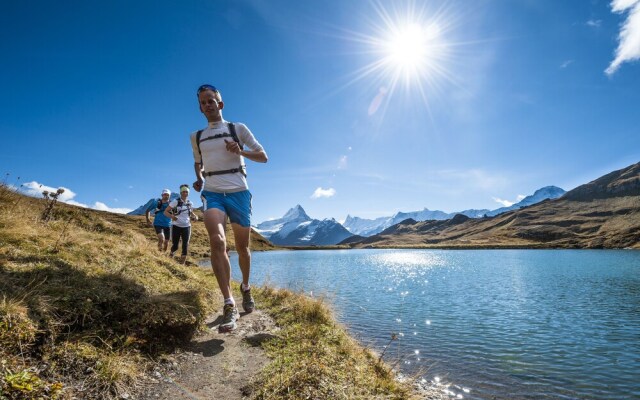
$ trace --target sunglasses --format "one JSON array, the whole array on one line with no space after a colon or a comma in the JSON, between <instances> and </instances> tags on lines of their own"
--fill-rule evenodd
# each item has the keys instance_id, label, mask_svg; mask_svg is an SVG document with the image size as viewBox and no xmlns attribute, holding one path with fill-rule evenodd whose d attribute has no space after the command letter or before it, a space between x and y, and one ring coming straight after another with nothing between
<instances>
[{"instance_id":1,"label":"sunglasses","mask_svg":"<svg viewBox=\"0 0 640 400\"><path fill-rule=\"evenodd\" d=\"M218 89L215 86L207 84L203 84L205 85L201 85L197 90L197 95L198 97L200 93L205 90L210 90L216 93L219 93Z\"/></svg>"}]
</instances>

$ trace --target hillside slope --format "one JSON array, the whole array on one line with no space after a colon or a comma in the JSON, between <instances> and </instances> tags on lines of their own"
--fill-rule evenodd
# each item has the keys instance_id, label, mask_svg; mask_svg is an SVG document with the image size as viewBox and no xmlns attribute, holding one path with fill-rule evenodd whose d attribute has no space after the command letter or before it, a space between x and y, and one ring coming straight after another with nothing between
<instances>
[{"instance_id":1,"label":"hillside slope","mask_svg":"<svg viewBox=\"0 0 640 400\"><path fill-rule=\"evenodd\" d=\"M181 349L202 352L210 362L198 365L204 380L213 375L224 390L216 392L216 400L227 400L251 397L262 399L327 398L414 399L410 385L398 383L390 369L351 339L322 302L283 290L254 287L254 295L260 309L249 316L241 315L241 328L231 337L211 332L219 318L221 297L212 270L189 265L183 266L156 250L155 234L142 217L132 217L60 204L54 206L48 219L44 218L45 200L26 197L0 186L0 254L0 399L113 399L142 398L141 393L149 391L148 384L157 385L163 366L174 371L186 355ZM193 256L207 254L208 246L203 223L195 224ZM230 363L230 358L255 362L257 349L263 352L269 361L261 372L254 372L264 365L264 360L250 369ZM267 315L281 327L281 334L264 334ZM248 333L257 333L259 341L252 343L241 339ZM273 248L257 237L254 248ZM156 398L167 398L168 392L161 391ZM224 378L243 373L237 380ZM234 283L235 297L242 298ZM248 351L247 346L261 346Z\"/></svg>"},{"instance_id":2,"label":"hillside slope","mask_svg":"<svg viewBox=\"0 0 640 400\"><path fill-rule=\"evenodd\" d=\"M24 393L13 396L4 385L8 376L17 387L30 388L34 398L41 392L52 396L79 381L84 382L82 391L72 391L81 398L94 398L117 394L134 385L145 363L143 354L154 354L168 350L190 338L203 324L205 318L219 302L217 284L211 270L180 265L156 250L155 233L142 217L135 217L82 208L61 203L54 204L47 222L43 214L47 200L27 197L0 186L0 282L0 353L3 363L0 367L0 395L18 399ZM207 256L210 250L203 222L194 223L191 251L192 259ZM267 241L256 233L253 237L253 247L260 251L275 248ZM230 245L233 249L233 240L230 234Z\"/></svg>"},{"instance_id":3,"label":"hillside slope","mask_svg":"<svg viewBox=\"0 0 640 400\"><path fill-rule=\"evenodd\" d=\"M606 175L567 193L559 199L547 200L525 208L499 215L493 218L469 219L461 215L445 221L409 221L392 227L388 230L350 245L356 247L509 247L536 248L640 248L640 163Z\"/></svg>"}]
</instances>

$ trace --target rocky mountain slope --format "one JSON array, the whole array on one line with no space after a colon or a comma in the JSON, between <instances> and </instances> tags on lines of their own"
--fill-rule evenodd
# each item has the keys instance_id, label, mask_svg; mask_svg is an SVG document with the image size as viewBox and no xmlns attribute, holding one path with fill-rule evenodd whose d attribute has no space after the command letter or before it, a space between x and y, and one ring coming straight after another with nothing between
<instances>
[{"instance_id":1,"label":"rocky mountain slope","mask_svg":"<svg viewBox=\"0 0 640 400\"><path fill-rule=\"evenodd\" d=\"M275 244L280 245L304 246L311 245L334 245L353 235L334 219L319 220L310 218L299 204L298 205L291 209L281 218L264 222L254 227L258 232Z\"/></svg>"},{"instance_id":2,"label":"rocky mountain slope","mask_svg":"<svg viewBox=\"0 0 640 400\"><path fill-rule=\"evenodd\" d=\"M566 192L562 189L555 186L548 186L537 190L531 195L524 198L523 200L508 207L502 207L494 210L482 209L471 209L457 212L449 213L437 210L430 210L426 208L420 211L406 212L399 212L392 216L388 217L381 217L373 220L354 217L348 215L343 225L347 229L354 234L362 236L369 236L374 235L393 225L410 218L416 221L439 220L444 220L453 218L456 214L461 214L471 218L481 218L485 216L495 216L512 210L516 210L539 202L548 199L553 199L558 198Z\"/></svg>"},{"instance_id":3,"label":"rocky mountain slope","mask_svg":"<svg viewBox=\"0 0 640 400\"><path fill-rule=\"evenodd\" d=\"M539 203L492 217L472 219L460 214L446 221L433 220L418 222L410 220L394 226L376 235L349 245L356 247L520 247L545 248L640 248L640 163L613 172L568 192L560 198Z\"/></svg>"}]
</instances>

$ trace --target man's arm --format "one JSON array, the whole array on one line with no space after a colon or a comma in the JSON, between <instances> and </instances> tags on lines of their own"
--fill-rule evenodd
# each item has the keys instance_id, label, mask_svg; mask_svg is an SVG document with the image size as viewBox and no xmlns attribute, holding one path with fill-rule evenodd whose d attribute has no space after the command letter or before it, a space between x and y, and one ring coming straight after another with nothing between
<instances>
[{"instance_id":1,"label":"man's arm","mask_svg":"<svg viewBox=\"0 0 640 400\"><path fill-rule=\"evenodd\" d=\"M202 174L202 164L195 161L194 166L194 171L196 176L196 180L193 184L193 188L198 192L202 191L202 187L204 180Z\"/></svg>"},{"instance_id":2,"label":"man's arm","mask_svg":"<svg viewBox=\"0 0 640 400\"><path fill-rule=\"evenodd\" d=\"M258 151L248 151L242 150L238 153L242 156L250 160L257 162L266 163L268 160L267 154L264 150Z\"/></svg>"},{"instance_id":3,"label":"man's arm","mask_svg":"<svg viewBox=\"0 0 640 400\"><path fill-rule=\"evenodd\" d=\"M163 214L168 218L173 221L177 220L177 217L173 215L170 214L170 212L172 209L172 208L169 204L165 210L164 210Z\"/></svg>"},{"instance_id":4,"label":"man's arm","mask_svg":"<svg viewBox=\"0 0 640 400\"><path fill-rule=\"evenodd\" d=\"M150 215L150 210L147 210L145 214L147 223L150 225L151 224Z\"/></svg>"},{"instance_id":5,"label":"man's arm","mask_svg":"<svg viewBox=\"0 0 640 400\"><path fill-rule=\"evenodd\" d=\"M264 150L259 150L251 151L241 150L239 144L234 141L229 141L225 139L226 148L229 152L240 155L250 160L257 162L266 163L268 160L268 156Z\"/></svg>"}]
</instances>

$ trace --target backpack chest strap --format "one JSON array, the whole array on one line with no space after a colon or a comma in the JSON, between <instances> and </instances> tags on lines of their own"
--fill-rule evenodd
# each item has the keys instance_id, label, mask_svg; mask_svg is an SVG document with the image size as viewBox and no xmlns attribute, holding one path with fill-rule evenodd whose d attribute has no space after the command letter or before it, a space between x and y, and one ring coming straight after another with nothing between
<instances>
[{"instance_id":1,"label":"backpack chest strap","mask_svg":"<svg viewBox=\"0 0 640 400\"><path fill-rule=\"evenodd\" d=\"M243 165L239 166L241 167L225 170L214 171L208 172L204 172L202 176L207 177L217 175L236 173L242 173L246 178L246 167Z\"/></svg>"},{"instance_id":2,"label":"backpack chest strap","mask_svg":"<svg viewBox=\"0 0 640 400\"><path fill-rule=\"evenodd\" d=\"M241 144L237 135L234 123L228 123L228 132L226 132L210 136L203 139L201 137L203 130L199 130L196 135L196 142L198 150L202 160L202 156L200 148L200 143L207 140L220 139L218 138L230 137L238 144L241 150L243 149L243 145ZM203 172L203 177L207 177L217 175L239 173L246 177L246 168L243 164L237 168L230 169L226 170L212 171L208 172Z\"/></svg>"}]
</instances>

